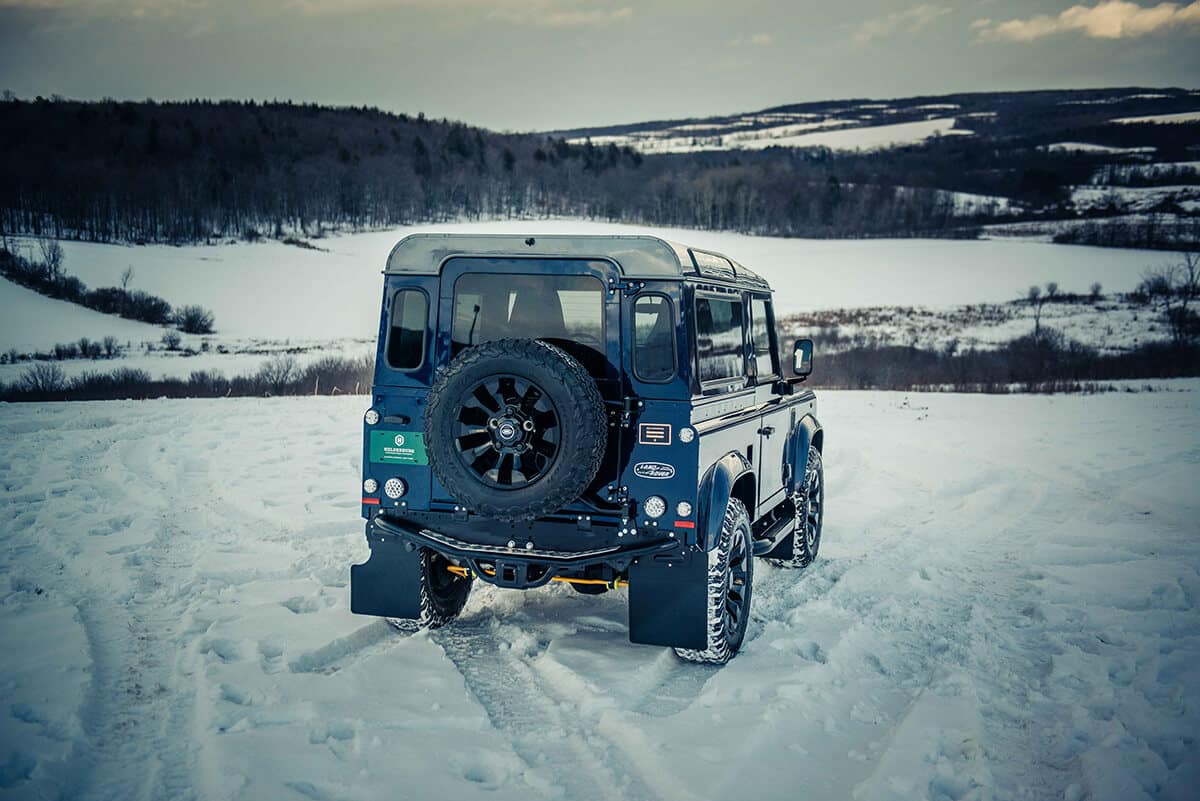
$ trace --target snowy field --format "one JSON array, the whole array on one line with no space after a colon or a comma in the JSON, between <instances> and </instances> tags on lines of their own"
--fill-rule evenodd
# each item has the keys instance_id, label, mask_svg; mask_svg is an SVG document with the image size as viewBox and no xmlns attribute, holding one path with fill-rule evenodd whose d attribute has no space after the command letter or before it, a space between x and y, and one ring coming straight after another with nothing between
<instances>
[{"instance_id":1,"label":"snowy field","mask_svg":"<svg viewBox=\"0 0 1200 801\"><path fill-rule=\"evenodd\" d=\"M880 150L920 143L932 137L948 135L971 135L972 131L955 128L955 117L931 117L927 119L900 123L860 124L863 120L830 118L744 131L737 130L737 126L718 135L702 129L714 127L687 125L639 134L621 135L606 135L569 139L572 144L582 144L627 146L647 154L686 153L733 150L759 150L771 147L806 148L823 147L833 150L854 151Z\"/></svg>"},{"instance_id":2,"label":"snowy field","mask_svg":"<svg viewBox=\"0 0 1200 801\"><path fill-rule=\"evenodd\" d=\"M774 287L779 315L819 309L889 306L948 308L964 304L1001 303L1023 294L1028 285L1057 281L1063 291L1084 292L1097 280L1107 293L1132 290L1145 271L1171 257L1161 252L1092 248L1016 240L808 240L561 220L441 224L331 237L315 241L323 250L310 250L275 242L205 246L126 246L64 241L66 271L91 287L116 286L127 267L134 269L131 287L159 295L175 306L199 304L215 312L217 335L210 337L184 337L183 347L198 351L205 340L211 351L186 358L161 349L162 329L103 315L66 302L45 299L0 278L0 352L29 353L87 337L94 341L113 333L129 351L120 362L80 360L62 362L66 374L138 366L157 378L165 375L187 377L193 370L218 369L230 376L254 371L271 352L294 351L300 363L327 355L372 354L382 287L381 271L391 247L404 235L415 232L653 234L727 254L764 275ZM0 381L14 381L26 368L26 364L0 365Z\"/></svg>"},{"instance_id":3,"label":"snowy field","mask_svg":"<svg viewBox=\"0 0 1200 801\"><path fill-rule=\"evenodd\" d=\"M664 649L626 643L624 596L585 597L563 587L521 592L477 589L458 626L408 637L348 612L348 565L367 556L358 515L361 398L297 398L0 406L0 799L222 799L346 801L372 799L1001 799L1192 800L1200 783L1200 498L1200 382L1188 380L1164 392L1055 397L824 392L820 410L827 437L828 515L820 561L802 575L760 563L745 651L721 670L684 664Z\"/></svg>"}]
</instances>

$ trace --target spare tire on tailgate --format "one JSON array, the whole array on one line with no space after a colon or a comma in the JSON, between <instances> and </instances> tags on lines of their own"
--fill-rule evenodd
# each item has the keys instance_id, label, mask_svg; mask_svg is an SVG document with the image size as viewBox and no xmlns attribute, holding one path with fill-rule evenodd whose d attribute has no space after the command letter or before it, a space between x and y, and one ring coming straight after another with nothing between
<instances>
[{"instance_id":1,"label":"spare tire on tailgate","mask_svg":"<svg viewBox=\"0 0 1200 801\"><path fill-rule=\"evenodd\" d=\"M475 513L505 521L527 520L550 514L579 497L594 479L606 450L607 430L604 403L593 380L578 361L558 347L537 339L504 339L473 346L458 354L432 385L424 420L425 440L433 473L456 501Z\"/></svg>"}]
</instances>

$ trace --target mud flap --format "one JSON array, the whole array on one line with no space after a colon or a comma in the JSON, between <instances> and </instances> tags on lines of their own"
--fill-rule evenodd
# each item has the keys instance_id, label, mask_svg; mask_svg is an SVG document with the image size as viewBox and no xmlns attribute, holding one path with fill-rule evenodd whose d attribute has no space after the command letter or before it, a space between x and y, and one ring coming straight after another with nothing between
<instances>
[{"instance_id":1,"label":"mud flap","mask_svg":"<svg viewBox=\"0 0 1200 801\"><path fill-rule=\"evenodd\" d=\"M700 650L708 647L707 592L708 554L701 549L689 548L681 552L643 556L629 567L629 622L631 642Z\"/></svg>"},{"instance_id":2,"label":"mud flap","mask_svg":"<svg viewBox=\"0 0 1200 801\"><path fill-rule=\"evenodd\" d=\"M420 569L419 550L412 544L393 536L379 534L368 524L367 537L371 552L368 562L351 566L351 611L355 614L414 619L420 618Z\"/></svg>"}]
</instances>

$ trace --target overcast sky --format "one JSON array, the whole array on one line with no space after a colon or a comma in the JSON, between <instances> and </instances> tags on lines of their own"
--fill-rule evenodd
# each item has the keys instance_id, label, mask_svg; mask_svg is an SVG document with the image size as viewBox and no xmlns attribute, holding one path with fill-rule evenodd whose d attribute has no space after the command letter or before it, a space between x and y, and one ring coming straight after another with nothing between
<instances>
[{"instance_id":1,"label":"overcast sky","mask_svg":"<svg viewBox=\"0 0 1200 801\"><path fill-rule=\"evenodd\" d=\"M379 107L461 120L501 130L539 130L746 111L793 102L854 97L886 98L957 91L1134 85L1200 87L1200 3L1106 2L1084 4L986 0L811 2L800 0L101 0L0 0L0 87L23 97L58 94L74 98L273 98Z\"/></svg>"}]
</instances>

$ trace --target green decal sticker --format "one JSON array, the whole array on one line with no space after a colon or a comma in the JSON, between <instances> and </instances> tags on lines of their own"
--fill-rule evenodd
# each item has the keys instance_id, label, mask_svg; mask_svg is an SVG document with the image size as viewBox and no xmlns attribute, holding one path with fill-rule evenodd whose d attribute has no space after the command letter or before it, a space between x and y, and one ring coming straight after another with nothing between
<instances>
[{"instance_id":1,"label":"green decal sticker","mask_svg":"<svg viewBox=\"0 0 1200 801\"><path fill-rule=\"evenodd\" d=\"M422 432L380 431L372 431L370 437L370 461L374 463L424 465L428 463Z\"/></svg>"}]
</instances>

